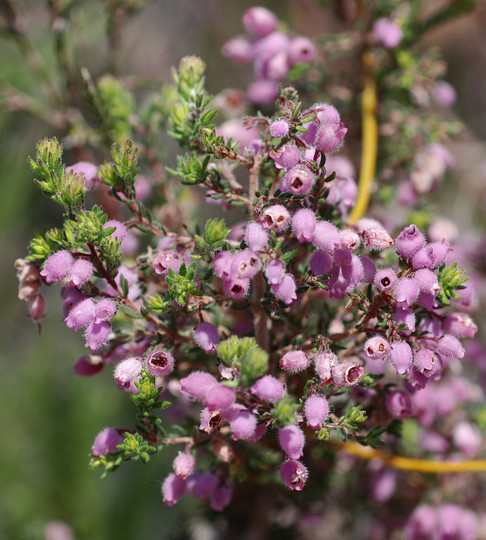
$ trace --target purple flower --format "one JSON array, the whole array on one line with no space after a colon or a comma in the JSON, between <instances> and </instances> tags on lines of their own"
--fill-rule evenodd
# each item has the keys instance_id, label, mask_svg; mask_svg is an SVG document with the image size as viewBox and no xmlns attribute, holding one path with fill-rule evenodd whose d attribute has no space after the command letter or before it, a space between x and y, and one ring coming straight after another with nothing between
<instances>
[{"instance_id":1,"label":"purple flower","mask_svg":"<svg viewBox=\"0 0 486 540\"><path fill-rule=\"evenodd\" d=\"M474 457L477 453L480 447L482 440L481 434L477 426L464 421L455 425L453 431L453 441L455 446L464 454L469 457Z\"/></svg>"},{"instance_id":2,"label":"purple flower","mask_svg":"<svg viewBox=\"0 0 486 540\"><path fill-rule=\"evenodd\" d=\"M393 390L388 393L386 397L386 406L391 415L395 418L401 420L412 416L412 404L409 395L404 392L400 390Z\"/></svg>"},{"instance_id":3,"label":"purple flower","mask_svg":"<svg viewBox=\"0 0 486 540\"><path fill-rule=\"evenodd\" d=\"M290 215L288 211L284 206L280 205L274 205L265 209L261 217L261 222L264 228L269 229L277 233L282 232L290 225Z\"/></svg>"},{"instance_id":4,"label":"purple flower","mask_svg":"<svg viewBox=\"0 0 486 540\"><path fill-rule=\"evenodd\" d=\"M248 294L250 287L250 279L244 278L239 278L241 279L229 280L224 282L224 290L227 295L233 298L240 298L244 297Z\"/></svg>"},{"instance_id":5,"label":"purple flower","mask_svg":"<svg viewBox=\"0 0 486 540\"><path fill-rule=\"evenodd\" d=\"M178 500L185 494L186 488L186 481L175 474L174 473L170 473L163 482L162 487L162 491L163 499L164 503L170 507L177 503Z\"/></svg>"},{"instance_id":6,"label":"purple flower","mask_svg":"<svg viewBox=\"0 0 486 540\"><path fill-rule=\"evenodd\" d=\"M444 331L458 338L473 338L478 330L477 326L468 314L456 312L448 315L443 322Z\"/></svg>"},{"instance_id":7,"label":"purple flower","mask_svg":"<svg viewBox=\"0 0 486 540\"><path fill-rule=\"evenodd\" d=\"M465 356L465 351L462 345L458 339L454 336L450 334L445 334L438 340L436 348L436 352L444 356L449 357L453 357L461 359Z\"/></svg>"},{"instance_id":8,"label":"purple flower","mask_svg":"<svg viewBox=\"0 0 486 540\"><path fill-rule=\"evenodd\" d=\"M364 370L362 366L348 362L349 363L345 363L339 364L332 368L332 381L334 385L340 388L353 386L359 382L364 373Z\"/></svg>"},{"instance_id":9,"label":"purple flower","mask_svg":"<svg viewBox=\"0 0 486 540\"><path fill-rule=\"evenodd\" d=\"M373 33L375 38L382 43L387 48L394 48L401 42L403 35L401 28L389 18L382 17L376 20L373 26Z\"/></svg>"},{"instance_id":10,"label":"purple flower","mask_svg":"<svg viewBox=\"0 0 486 540\"><path fill-rule=\"evenodd\" d=\"M238 439L247 440L251 439L255 432L257 424L257 418L254 414L247 410L243 410L238 412L234 418L230 422L230 427L233 433L233 439L238 440Z\"/></svg>"},{"instance_id":11,"label":"purple flower","mask_svg":"<svg viewBox=\"0 0 486 540\"><path fill-rule=\"evenodd\" d=\"M292 274L286 273L281 282L277 284L273 284L272 287L275 296L285 304L290 305L293 301L297 299L296 286L294 278Z\"/></svg>"},{"instance_id":12,"label":"purple flower","mask_svg":"<svg viewBox=\"0 0 486 540\"><path fill-rule=\"evenodd\" d=\"M264 7L251 7L245 11L242 20L246 31L253 36L258 37L266 36L275 30L278 24L278 20L275 14L266 8Z\"/></svg>"},{"instance_id":13,"label":"purple flower","mask_svg":"<svg viewBox=\"0 0 486 540\"><path fill-rule=\"evenodd\" d=\"M397 341L391 344L390 355L390 361L396 370L397 374L403 375L408 373L413 361L413 355L412 350L410 346L407 342L403 341Z\"/></svg>"},{"instance_id":14,"label":"purple flower","mask_svg":"<svg viewBox=\"0 0 486 540\"><path fill-rule=\"evenodd\" d=\"M73 306L64 320L68 328L71 328L75 331L83 327L87 326L92 322L93 322L96 316L96 303L90 298L86 298Z\"/></svg>"},{"instance_id":15,"label":"purple flower","mask_svg":"<svg viewBox=\"0 0 486 540\"><path fill-rule=\"evenodd\" d=\"M184 260L180 254L174 251L166 250L158 253L155 259L154 263L154 267L155 273L164 277L169 275L169 270L173 270L174 272L178 273L182 264Z\"/></svg>"},{"instance_id":16,"label":"purple flower","mask_svg":"<svg viewBox=\"0 0 486 540\"><path fill-rule=\"evenodd\" d=\"M39 294L32 298L29 302L28 311L28 315L32 320L36 322L43 318L45 315L46 302L44 296Z\"/></svg>"},{"instance_id":17,"label":"purple flower","mask_svg":"<svg viewBox=\"0 0 486 540\"><path fill-rule=\"evenodd\" d=\"M259 270L261 266L261 261L259 255L248 249L241 251L233 257L230 274L230 280L234 281L240 279L251 279Z\"/></svg>"},{"instance_id":18,"label":"purple flower","mask_svg":"<svg viewBox=\"0 0 486 540\"><path fill-rule=\"evenodd\" d=\"M245 241L249 248L254 251L263 251L265 247L268 243L269 238L269 234L267 230L265 230L261 224L256 222L251 222L246 226L245 233Z\"/></svg>"},{"instance_id":19,"label":"purple flower","mask_svg":"<svg viewBox=\"0 0 486 540\"><path fill-rule=\"evenodd\" d=\"M308 472L306 468L303 464L298 461L294 460L289 460L284 462L280 468L280 474L283 484L292 490L298 491L302 490L308 477Z\"/></svg>"},{"instance_id":20,"label":"purple flower","mask_svg":"<svg viewBox=\"0 0 486 540\"><path fill-rule=\"evenodd\" d=\"M136 388L133 383L139 378L143 365L140 359L133 357L124 360L117 365L114 371L114 378L119 388L128 392L135 393L132 389Z\"/></svg>"},{"instance_id":21,"label":"purple flower","mask_svg":"<svg viewBox=\"0 0 486 540\"><path fill-rule=\"evenodd\" d=\"M390 353L390 343L386 339L381 336L377 335L370 338L365 342L364 346L364 350L367 357L373 360L386 360Z\"/></svg>"},{"instance_id":22,"label":"purple flower","mask_svg":"<svg viewBox=\"0 0 486 540\"><path fill-rule=\"evenodd\" d=\"M208 390L205 396L203 403L210 411L220 410L225 409L229 407L234 403L236 398L236 394L234 388L230 388L219 383L215 385L211 386L210 390Z\"/></svg>"},{"instance_id":23,"label":"purple flower","mask_svg":"<svg viewBox=\"0 0 486 540\"><path fill-rule=\"evenodd\" d=\"M399 330L399 333L402 335L408 336L415 331L415 315L411 309L406 309L398 308L394 313L393 317L395 321L396 321L398 325L405 324L408 328L408 330Z\"/></svg>"},{"instance_id":24,"label":"purple flower","mask_svg":"<svg viewBox=\"0 0 486 540\"><path fill-rule=\"evenodd\" d=\"M172 354L168 351L163 349L156 349L147 356L146 362L146 366L149 373L154 376L164 376L168 374L173 370L174 364L174 358Z\"/></svg>"},{"instance_id":25,"label":"purple flower","mask_svg":"<svg viewBox=\"0 0 486 540\"><path fill-rule=\"evenodd\" d=\"M345 136L348 130L341 121L337 123L331 123L322 125L318 130L316 136L315 143L314 143L318 150L324 153L331 153L340 149L343 144Z\"/></svg>"},{"instance_id":26,"label":"purple flower","mask_svg":"<svg viewBox=\"0 0 486 540\"><path fill-rule=\"evenodd\" d=\"M279 439L280 445L283 450L289 459L300 459L303 454L303 449L305 442L304 433L298 425L294 424L289 424L280 428L279 433Z\"/></svg>"},{"instance_id":27,"label":"purple flower","mask_svg":"<svg viewBox=\"0 0 486 540\"><path fill-rule=\"evenodd\" d=\"M341 244L341 248L344 250L354 251L356 249L360 247L361 241L359 235L354 231L350 229L344 229L339 232L339 236Z\"/></svg>"},{"instance_id":28,"label":"purple flower","mask_svg":"<svg viewBox=\"0 0 486 540\"><path fill-rule=\"evenodd\" d=\"M332 256L325 251L318 250L313 253L310 263L310 269L313 275L329 274L331 270L332 266Z\"/></svg>"},{"instance_id":29,"label":"purple flower","mask_svg":"<svg viewBox=\"0 0 486 540\"><path fill-rule=\"evenodd\" d=\"M275 81L262 79L254 82L248 87L247 92L248 99L254 103L261 105L267 105L273 103L277 97L278 93L278 83Z\"/></svg>"},{"instance_id":30,"label":"purple flower","mask_svg":"<svg viewBox=\"0 0 486 540\"><path fill-rule=\"evenodd\" d=\"M198 325L195 329L195 340L199 347L200 347L207 353L212 353L216 352L216 347L219 341L219 337L216 328L212 324L207 322L203 322Z\"/></svg>"},{"instance_id":31,"label":"purple flower","mask_svg":"<svg viewBox=\"0 0 486 540\"><path fill-rule=\"evenodd\" d=\"M98 433L91 449L93 456L99 456L107 453L111 453L116 451L118 446L123 442L124 438L123 434L118 429L111 427L105 429Z\"/></svg>"},{"instance_id":32,"label":"purple flower","mask_svg":"<svg viewBox=\"0 0 486 540\"><path fill-rule=\"evenodd\" d=\"M331 223L327 221L318 221L315 228L313 237L314 243L319 249L332 253L336 250L340 248L341 244L339 236L339 231L336 226Z\"/></svg>"},{"instance_id":33,"label":"purple flower","mask_svg":"<svg viewBox=\"0 0 486 540\"><path fill-rule=\"evenodd\" d=\"M44 277L47 283L50 283L64 279L68 276L75 261L73 256L68 250L62 250L52 254L46 261L43 270L41 270L40 275Z\"/></svg>"},{"instance_id":34,"label":"purple flower","mask_svg":"<svg viewBox=\"0 0 486 540\"><path fill-rule=\"evenodd\" d=\"M437 358L435 354L431 350L427 349L421 349L416 351L414 357L414 367L423 375L428 378L432 376L436 368Z\"/></svg>"},{"instance_id":35,"label":"purple flower","mask_svg":"<svg viewBox=\"0 0 486 540\"><path fill-rule=\"evenodd\" d=\"M309 360L306 353L301 350L294 350L286 353L279 361L279 365L282 370L287 371L293 373L297 373L302 371L306 369L309 364Z\"/></svg>"},{"instance_id":36,"label":"purple flower","mask_svg":"<svg viewBox=\"0 0 486 540\"><path fill-rule=\"evenodd\" d=\"M228 505L231 500L232 492L231 488L228 486L223 484L218 486L213 492L211 496L211 500L210 505L211 509L218 511L222 511Z\"/></svg>"},{"instance_id":37,"label":"purple flower","mask_svg":"<svg viewBox=\"0 0 486 540\"><path fill-rule=\"evenodd\" d=\"M408 520L405 526L405 530L406 540L421 540L434 537L437 530L438 522L438 515L436 510L430 505L421 505L416 508Z\"/></svg>"},{"instance_id":38,"label":"purple flower","mask_svg":"<svg viewBox=\"0 0 486 540\"><path fill-rule=\"evenodd\" d=\"M93 266L91 262L85 259L80 258L76 260L72 266L69 273L70 281L70 285L79 288L91 278L93 271Z\"/></svg>"},{"instance_id":39,"label":"purple flower","mask_svg":"<svg viewBox=\"0 0 486 540\"><path fill-rule=\"evenodd\" d=\"M288 50L289 59L292 64L304 62L310 62L314 58L315 54L315 47L312 41L304 37L298 37L291 40Z\"/></svg>"},{"instance_id":40,"label":"purple flower","mask_svg":"<svg viewBox=\"0 0 486 540\"><path fill-rule=\"evenodd\" d=\"M285 176L285 183L287 190L296 195L306 195L311 189L315 179L314 174L309 168L304 165L296 165L287 172ZM284 182L283 178L281 182Z\"/></svg>"},{"instance_id":41,"label":"purple flower","mask_svg":"<svg viewBox=\"0 0 486 540\"><path fill-rule=\"evenodd\" d=\"M326 417L328 416L329 408L328 402L324 396L316 395L312 395L314 396L309 396L306 400L304 408L306 418L308 426L315 430L321 427Z\"/></svg>"},{"instance_id":42,"label":"purple flower","mask_svg":"<svg viewBox=\"0 0 486 540\"><path fill-rule=\"evenodd\" d=\"M224 280L230 280L230 272L232 264L233 256L232 252L224 251L219 251L215 256L213 260L213 265L214 273L219 277Z\"/></svg>"},{"instance_id":43,"label":"purple flower","mask_svg":"<svg viewBox=\"0 0 486 540\"><path fill-rule=\"evenodd\" d=\"M210 497L218 485L218 477L210 471L197 471L188 478L186 482L187 492L191 493L202 501Z\"/></svg>"},{"instance_id":44,"label":"purple flower","mask_svg":"<svg viewBox=\"0 0 486 540\"><path fill-rule=\"evenodd\" d=\"M227 57L234 61L241 63L247 63L253 60L253 50L250 41L246 38L242 36L238 36L231 39L224 44L221 50L223 56Z\"/></svg>"},{"instance_id":45,"label":"purple flower","mask_svg":"<svg viewBox=\"0 0 486 540\"><path fill-rule=\"evenodd\" d=\"M279 119L271 123L269 128L270 134L275 138L280 138L284 137L288 134L289 130L289 125L286 119ZM300 157L300 152L299 155Z\"/></svg>"},{"instance_id":46,"label":"purple flower","mask_svg":"<svg viewBox=\"0 0 486 540\"><path fill-rule=\"evenodd\" d=\"M397 281L397 277L393 270L386 268L387 269L382 269L377 272L375 276L374 282L376 286L379 290L388 292L388 291L392 290L395 285Z\"/></svg>"},{"instance_id":47,"label":"purple flower","mask_svg":"<svg viewBox=\"0 0 486 540\"><path fill-rule=\"evenodd\" d=\"M281 147L277 150L271 151L269 152L269 156L273 159L276 166L280 169L291 169L296 166L300 162L301 158L301 152L297 146L293 143L290 143Z\"/></svg>"},{"instance_id":48,"label":"purple flower","mask_svg":"<svg viewBox=\"0 0 486 540\"><path fill-rule=\"evenodd\" d=\"M102 299L96 303L95 310L95 323L100 323L100 322L109 320L116 314L117 304L113 301L109 299Z\"/></svg>"},{"instance_id":49,"label":"purple flower","mask_svg":"<svg viewBox=\"0 0 486 540\"><path fill-rule=\"evenodd\" d=\"M330 351L326 351L319 354L314 358L315 370L317 374L321 380L324 384L330 384L332 381L332 369L337 365L338 361L337 355Z\"/></svg>"},{"instance_id":50,"label":"purple flower","mask_svg":"<svg viewBox=\"0 0 486 540\"><path fill-rule=\"evenodd\" d=\"M284 386L279 380L274 377L270 375L267 375L262 377L255 382L250 389L250 392L257 397L262 400L267 400L273 403L280 399L284 397Z\"/></svg>"},{"instance_id":51,"label":"purple flower","mask_svg":"<svg viewBox=\"0 0 486 540\"><path fill-rule=\"evenodd\" d=\"M417 281L412 277L404 277L398 281L395 292L395 296L397 303L397 307L405 309L411 306L417 299L419 291L419 285Z\"/></svg>"},{"instance_id":52,"label":"purple flower","mask_svg":"<svg viewBox=\"0 0 486 540\"><path fill-rule=\"evenodd\" d=\"M265 270L265 275L269 284L273 285L277 285L282 282L285 276L285 265L283 261L276 259L270 259L267 264Z\"/></svg>"},{"instance_id":53,"label":"purple flower","mask_svg":"<svg viewBox=\"0 0 486 540\"><path fill-rule=\"evenodd\" d=\"M173 468L176 475L181 478L185 479L193 473L196 463L195 458L188 452L179 452L173 462Z\"/></svg>"},{"instance_id":54,"label":"purple flower","mask_svg":"<svg viewBox=\"0 0 486 540\"><path fill-rule=\"evenodd\" d=\"M94 351L99 349L103 345L105 344L108 339L112 329L111 324L105 321L97 322L93 321L87 328L85 333L86 341L86 347Z\"/></svg>"},{"instance_id":55,"label":"purple flower","mask_svg":"<svg viewBox=\"0 0 486 540\"><path fill-rule=\"evenodd\" d=\"M104 365L103 361L101 356L93 355L82 355L76 362L73 367L74 373L81 376L92 376L97 374L103 369Z\"/></svg>"},{"instance_id":56,"label":"purple flower","mask_svg":"<svg viewBox=\"0 0 486 540\"><path fill-rule=\"evenodd\" d=\"M199 371L195 371L180 380L182 391L188 394L193 398L200 401L204 400L205 396L212 388L218 384L215 378L210 373Z\"/></svg>"}]
</instances>

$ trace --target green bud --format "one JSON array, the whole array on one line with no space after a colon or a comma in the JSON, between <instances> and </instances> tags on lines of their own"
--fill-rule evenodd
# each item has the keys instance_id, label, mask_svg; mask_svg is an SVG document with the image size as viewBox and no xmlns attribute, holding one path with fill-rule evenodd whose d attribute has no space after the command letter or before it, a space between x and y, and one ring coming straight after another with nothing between
<instances>
[{"instance_id":1,"label":"green bud","mask_svg":"<svg viewBox=\"0 0 486 540\"><path fill-rule=\"evenodd\" d=\"M224 219L219 220L216 218L207 221L205 226L205 230L203 238L207 245L212 248L217 248L221 246L230 233L230 230L227 229Z\"/></svg>"},{"instance_id":2,"label":"green bud","mask_svg":"<svg viewBox=\"0 0 486 540\"><path fill-rule=\"evenodd\" d=\"M180 60L178 72L174 76L175 81L178 85L182 81L190 88L196 87L203 79L206 66L205 65L201 58L194 56L186 56Z\"/></svg>"},{"instance_id":3,"label":"green bud","mask_svg":"<svg viewBox=\"0 0 486 540\"><path fill-rule=\"evenodd\" d=\"M294 398L289 397L285 397L275 403L275 407L272 409L271 413L274 417L277 424L282 425L286 425L295 423L295 414L299 408L299 404L295 402Z\"/></svg>"},{"instance_id":4,"label":"green bud","mask_svg":"<svg viewBox=\"0 0 486 540\"><path fill-rule=\"evenodd\" d=\"M230 338L224 341L220 342L217 346L217 352L218 356L225 365L232 367L237 366L239 361L239 338L235 336L231 336Z\"/></svg>"},{"instance_id":5,"label":"green bud","mask_svg":"<svg viewBox=\"0 0 486 540\"><path fill-rule=\"evenodd\" d=\"M250 384L257 379L264 375L268 369L268 353L259 347L256 347L251 350L241 359L240 366L240 373L242 382L246 384Z\"/></svg>"}]
</instances>

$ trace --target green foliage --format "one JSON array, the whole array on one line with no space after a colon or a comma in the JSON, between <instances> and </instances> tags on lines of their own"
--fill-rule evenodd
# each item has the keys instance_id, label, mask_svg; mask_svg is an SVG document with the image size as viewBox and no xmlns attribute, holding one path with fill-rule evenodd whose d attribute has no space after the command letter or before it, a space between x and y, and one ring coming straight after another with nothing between
<instances>
[{"instance_id":1,"label":"green foliage","mask_svg":"<svg viewBox=\"0 0 486 540\"><path fill-rule=\"evenodd\" d=\"M453 291L464 289L466 287L463 285L469 278L463 274L465 269L457 268L457 263L453 263L450 267L446 267L444 263L439 267L438 280L441 289L438 294L439 301L445 305L449 304L451 298L459 299L462 297Z\"/></svg>"},{"instance_id":2,"label":"green foliage","mask_svg":"<svg viewBox=\"0 0 486 540\"><path fill-rule=\"evenodd\" d=\"M184 262L181 266L178 274L169 268L169 274L166 278L166 282L170 289L163 300L159 295L148 297L148 306L152 311L161 313L169 309L174 300L179 306L185 306L190 296L201 296L204 294L197 288L197 284L194 279L196 268L196 263L193 263L187 268Z\"/></svg>"},{"instance_id":3,"label":"green foliage","mask_svg":"<svg viewBox=\"0 0 486 540\"><path fill-rule=\"evenodd\" d=\"M298 403L291 397L284 397L276 402L274 407L271 412L274 418L274 423L278 425L283 425L294 424L296 421L295 414L300 407Z\"/></svg>"},{"instance_id":4,"label":"green foliage","mask_svg":"<svg viewBox=\"0 0 486 540\"><path fill-rule=\"evenodd\" d=\"M37 146L37 153L35 161L29 157L29 162L33 171L39 178L35 178L34 181L44 194L56 202L62 205L71 213L79 211L83 208L85 195L84 178L83 174L76 174L72 172L66 174L65 167L62 161L62 155L63 151L62 146L56 138L45 139L39 142Z\"/></svg>"},{"instance_id":5,"label":"green foliage","mask_svg":"<svg viewBox=\"0 0 486 540\"><path fill-rule=\"evenodd\" d=\"M226 340L221 342L217 346L217 353L222 362L229 367L239 368L241 382L246 385L250 384L259 377L263 376L268 369L268 353L258 346L255 338L251 337L238 338L237 336L232 336Z\"/></svg>"},{"instance_id":6,"label":"green foliage","mask_svg":"<svg viewBox=\"0 0 486 540\"><path fill-rule=\"evenodd\" d=\"M133 147L132 141L128 139L121 144L113 144L111 151L114 162L110 163L105 162L99 169L99 175L103 182L117 191L123 192L129 196L134 196L133 184L139 171L138 162L138 149Z\"/></svg>"},{"instance_id":7,"label":"green foliage","mask_svg":"<svg viewBox=\"0 0 486 540\"><path fill-rule=\"evenodd\" d=\"M248 385L264 375L268 369L268 361L269 357L267 352L259 347L255 347L240 359L240 378L243 383Z\"/></svg>"},{"instance_id":8,"label":"green foliage","mask_svg":"<svg viewBox=\"0 0 486 540\"><path fill-rule=\"evenodd\" d=\"M110 139L120 143L131 136L131 117L135 111L135 103L131 94L125 90L118 80L114 77L110 75L105 75L98 80L97 87L98 102L99 108L98 112L102 118L104 126L110 135Z\"/></svg>"},{"instance_id":9,"label":"green foliage","mask_svg":"<svg viewBox=\"0 0 486 540\"><path fill-rule=\"evenodd\" d=\"M210 157L209 155L202 159L201 159L196 155L187 154L183 156L177 156L177 168L173 169L168 167L166 169L169 174L181 179L181 183L185 185L194 185L204 183L212 173L208 169L208 165L210 161Z\"/></svg>"},{"instance_id":10,"label":"green foliage","mask_svg":"<svg viewBox=\"0 0 486 540\"><path fill-rule=\"evenodd\" d=\"M224 245L226 239L229 235L230 231L226 226L224 219L219 220L217 218L206 221L205 230L203 236L195 235L195 240L199 249L204 252L211 250L221 249Z\"/></svg>"}]
</instances>

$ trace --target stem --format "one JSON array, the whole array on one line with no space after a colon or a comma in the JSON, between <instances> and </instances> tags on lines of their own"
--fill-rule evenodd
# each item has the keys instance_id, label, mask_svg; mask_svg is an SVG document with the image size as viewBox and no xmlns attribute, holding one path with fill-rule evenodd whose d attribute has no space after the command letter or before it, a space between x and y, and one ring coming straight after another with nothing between
<instances>
[{"instance_id":1,"label":"stem","mask_svg":"<svg viewBox=\"0 0 486 540\"><path fill-rule=\"evenodd\" d=\"M358 196L354 207L348 219L348 223L353 223L360 219L365 213L369 203L372 185L375 174L378 145L378 125L376 115L377 98L376 87L373 75L372 66L372 56L369 52L363 54L363 65L365 72L365 76L364 85L361 102L362 120L362 153L360 174L358 188Z\"/></svg>"},{"instance_id":2,"label":"stem","mask_svg":"<svg viewBox=\"0 0 486 540\"><path fill-rule=\"evenodd\" d=\"M367 460L378 459L388 466L396 469L436 474L443 474L465 472L479 472L486 471L486 460L468 460L460 462L450 461L441 461L441 462L411 458L387 454L379 450L372 449L353 442L346 442L339 446L343 451Z\"/></svg>"}]
</instances>

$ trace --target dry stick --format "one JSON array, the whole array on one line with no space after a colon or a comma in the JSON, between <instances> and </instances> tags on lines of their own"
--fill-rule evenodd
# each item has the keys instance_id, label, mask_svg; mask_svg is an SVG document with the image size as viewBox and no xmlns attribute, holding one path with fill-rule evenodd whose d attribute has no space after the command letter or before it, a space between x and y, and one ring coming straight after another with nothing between
<instances>
[{"instance_id":1,"label":"dry stick","mask_svg":"<svg viewBox=\"0 0 486 540\"><path fill-rule=\"evenodd\" d=\"M434 461L411 458L401 456L391 455L384 452L366 447L354 442L347 441L341 444L337 443L341 450L361 458L369 460L374 459L378 459L388 466L397 469L427 473L437 474L441 474L465 472L479 472L486 471L486 460L468 460L459 462L451 461L442 461L438 462Z\"/></svg>"},{"instance_id":2,"label":"dry stick","mask_svg":"<svg viewBox=\"0 0 486 540\"><path fill-rule=\"evenodd\" d=\"M376 115L377 97L376 86L372 70L372 54L368 52L363 54L363 64L365 72L365 76L364 85L361 102L362 120L362 153L360 174L358 188L358 196L354 207L348 219L348 223L354 223L360 219L365 213L369 203L372 185L375 174L378 143L378 125Z\"/></svg>"}]
</instances>

